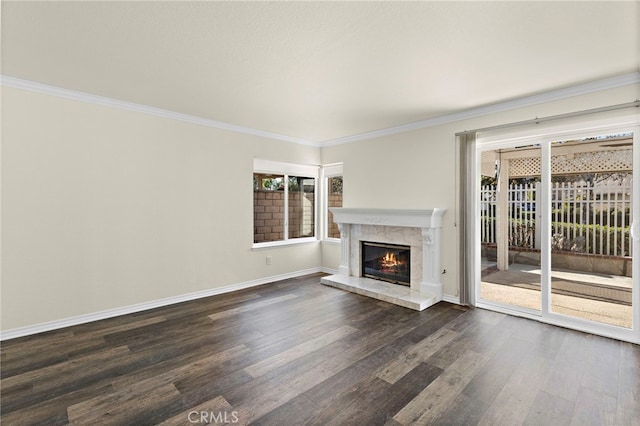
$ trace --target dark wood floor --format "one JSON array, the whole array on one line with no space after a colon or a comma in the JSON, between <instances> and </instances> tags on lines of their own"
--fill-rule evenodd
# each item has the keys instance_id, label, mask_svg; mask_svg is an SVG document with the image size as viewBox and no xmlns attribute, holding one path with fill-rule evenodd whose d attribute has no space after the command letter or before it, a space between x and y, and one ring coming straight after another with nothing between
<instances>
[{"instance_id":1,"label":"dark wood floor","mask_svg":"<svg viewBox=\"0 0 640 426\"><path fill-rule=\"evenodd\" d=\"M223 423L289 425L308 424L331 425L421 424L552 425L640 425L640 346L634 345L483 310L463 308L442 302L421 313L321 285L318 274L186 303L4 342L1 349L1 419L3 425L106 424L122 425Z\"/></svg>"}]
</instances>

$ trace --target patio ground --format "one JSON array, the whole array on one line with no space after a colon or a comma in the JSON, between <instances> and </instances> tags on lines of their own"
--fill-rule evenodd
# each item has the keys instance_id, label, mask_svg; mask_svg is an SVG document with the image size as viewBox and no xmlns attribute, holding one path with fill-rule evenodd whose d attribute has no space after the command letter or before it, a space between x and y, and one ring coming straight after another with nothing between
<instances>
[{"instance_id":1,"label":"patio ground","mask_svg":"<svg viewBox=\"0 0 640 426\"><path fill-rule=\"evenodd\" d=\"M552 270L552 293L551 297L552 311L557 313L630 328L632 319L631 296L632 278L600 274L590 274L564 270ZM540 268L533 265L511 264L508 271L496 271L495 265L483 259L482 266L481 298L488 301L493 301L539 310L541 301L540 288Z\"/></svg>"}]
</instances>

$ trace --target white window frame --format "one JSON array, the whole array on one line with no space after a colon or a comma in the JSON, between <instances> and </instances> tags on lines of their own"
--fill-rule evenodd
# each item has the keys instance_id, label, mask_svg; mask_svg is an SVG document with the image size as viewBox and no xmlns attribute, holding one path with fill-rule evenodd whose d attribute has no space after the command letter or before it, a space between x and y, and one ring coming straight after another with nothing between
<instances>
[{"instance_id":1,"label":"white window frame","mask_svg":"<svg viewBox=\"0 0 640 426\"><path fill-rule=\"evenodd\" d=\"M272 241L257 243L253 242L252 249L270 248L280 246L318 242L319 207L318 195L319 183L319 173L320 167L316 165L308 165L282 162L255 158L253 162L253 174L259 173L283 175L285 178L285 184L284 188L285 194L284 198L285 206L285 222L283 236L283 240ZM310 237L296 238L290 239L288 235L288 184L287 184L289 176L305 177L314 178L314 190L316 198L314 205L314 236ZM252 240L254 234L252 231Z\"/></svg>"},{"instance_id":2,"label":"white window frame","mask_svg":"<svg viewBox=\"0 0 640 426\"><path fill-rule=\"evenodd\" d=\"M340 243L340 238L332 238L328 236L329 222L328 224L329 216L328 206L329 204L329 190L328 179L334 177L343 177L343 163L334 163L332 164L323 165L321 169L322 196L321 203L322 218L321 223L321 230L322 240L329 243L338 244Z\"/></svg>"}]
</instances>

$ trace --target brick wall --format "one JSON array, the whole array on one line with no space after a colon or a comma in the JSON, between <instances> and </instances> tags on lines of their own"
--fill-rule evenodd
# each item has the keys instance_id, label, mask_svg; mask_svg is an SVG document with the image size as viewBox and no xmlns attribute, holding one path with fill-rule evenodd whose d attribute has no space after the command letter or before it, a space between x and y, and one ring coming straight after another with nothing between
<instances>
[{"instance_id":1,"label":"brick wall","mask_svg":"<svg viewBox=\"0 0 640 426\"><path fill-rule=\"evenodd\" d=\"M329 210L328 215L328 234L327 234L329 238L340 238L340 233L338 227L338 225L333 222L333 215ZM342 193L330 193L328 199L329 197L328 203L330 207L342 207L343 203L343 197Z\"/></svg>"},{"instance_id":2,"label":"brick wall","mask_svg":"<svg viewBox=\"0 0 640 426\"><path fill-rule=\"evenodd\" d=\"M311 237L314 236L314 232L315 224L314 220L315 200L314 193L290 192L289 195L289 238Z\"/></svg>"},{"instance_id":3,"label":"brick wall","mask_svg":"<svg viewBox=\"0 0 640 426\"><path fill-rule=\"evenodd\" d=\"M282 240L284 239L284 192L280 191L270 191L260 190L254 192L254 243Z\"/></svg>"},{"instance_id":4,"label":"brick wall","mask_svg":"<svg viewBox=\"0 0 640 426\"><path fill-rule=\"evenodd\" d=\"M284 240L284 191L254 190L254 243ZM314 229L315 193L289 192L289 234L287 238L314 237Z\"/></svg>"}]
</instances>

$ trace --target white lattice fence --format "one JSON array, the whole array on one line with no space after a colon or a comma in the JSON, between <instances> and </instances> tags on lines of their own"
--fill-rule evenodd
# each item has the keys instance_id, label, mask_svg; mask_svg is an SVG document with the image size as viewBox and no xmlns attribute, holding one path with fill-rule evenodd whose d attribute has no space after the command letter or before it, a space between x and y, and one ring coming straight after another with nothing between
<instances>
[{"instance_id":1,"label":"white lattice fence","mask_svg":"<svg viewBox=\"0 0 640 426\"><path fill-rule=\"evenodd\" d=\"M629 234L631 207L631 184L626 182L593 185L586 183L553 183L551 190L552 249L565 250L584 253L617 256L631 256ZM515 247L536 248L536 219L538 208L536 183L526 184L510 185L508 197L509 245ZM481 242L486 243L496 243L496 187L491 185L481 187Z\"/></svg>"},{"instance_id":2,"label":"white lattice fence","mask_svg":"<svg viewBox=\"0 0 640 426\"><path fill-rule=\"evenodd\" d=\"M578 173L600 173L627 172L632 170L632 157L631 150L611 150L607 151L581 152L569 154L559 154L551 156L551 170L552 174L563 175ZM539 156L534 157L514 158L509 160L509 176L512 178L538 176L541 174L541 160Z\"/></svg>"}]
</instances>

